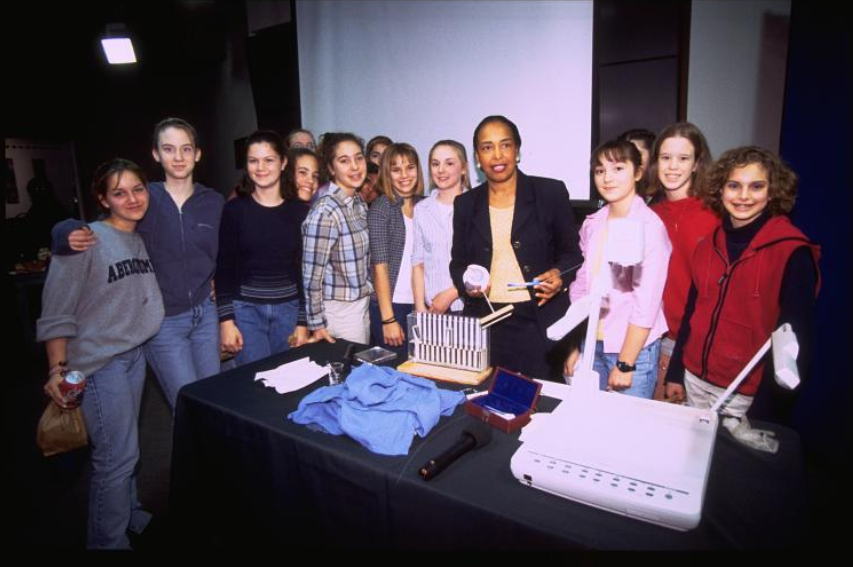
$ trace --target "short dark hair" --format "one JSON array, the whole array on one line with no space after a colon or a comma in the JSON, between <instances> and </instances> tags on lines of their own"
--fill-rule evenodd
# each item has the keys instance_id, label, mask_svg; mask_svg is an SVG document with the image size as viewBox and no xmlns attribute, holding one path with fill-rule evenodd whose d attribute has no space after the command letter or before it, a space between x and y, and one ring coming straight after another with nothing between
<instances>
[{"instance_id":1,"label":"short dark hair","mask_svg":"<svg viewBox=\"0 0 853 567\"><path fill-rule=\"evenodd\" d=\"M316 148L316 142L314 134L310 130L299 128L297 128L290 131L287 135L285 139L286 144L287 148L290 148L292 143L293 138L298 134L302 133L307 134L311 137L312 141Z\"/></svg>"},{"instance_id":2,"label":"short dark hair","mask_svg":"<svg viewBox=\"0 0 853 567\"><path fill-rule=\"evenodd\" d=\"M290 201L299 201L298 190L296 184L296 165L299 158L307 156L314 158L317 162L319 171L320 160L314 152L307 148L292 148L288 150L288 162L285 168L282 181L282 193L285 200Z\"/></svg>"},{"instance_id":3,"label":"short dark hair","mask_svg":"<svg viewBox=\"0 0 853 567\"><path fill-rule=\"evenodd\" d=\"M617 139L631 142L638 141L642 141L649 150L651 152L653 148L656 137L655 133L649 130L640 128L628 130L619 135ZM642 164L647 167L648 167L648 164Z\"/></svg>"},{"instance_id":4,"label":"short dark hair","mask_svg":"<svg viewBox=\"0 0 853 567\"><path fill-rule=\"evenodd\" d=\"M641 155L638 149L632 142L622 139L617 139L605 142L597 147L592 153L590 161L590 166L592 170L602 164L602 158L615 162L633 162L635 170L639 170L641 166Z\"/></svg>"},{"instance_id":5,"label":"short dark hair","mask_svg":"<svg viewBox=\"0 0 853 567\"><path fill-rule=\"evenodd\" d=\"M473 146L475 153L478 146L478 137L480 132L487 124L494 123L501 123L508 127L510 130L517 149L520 150L522 143L521 137L517 125L503 115L491 115L483 119L476 128L473 137Z\"/></svg>"},{"instance_id":6,"label":"short dark hair","mask_svg":"<svg viewBox=\"0 0 853 567\"><path fill-rule=\"evenodd\" d=\"M270 130L257 130L250 135L246 140L243 152L244 160L244 167L247 167L247 157L249 149L252 145L257 144L265 143L269 144L278 155L283 159L287 159L287 154L284 141L281 136L277 132ZM247 173L245 173L240 184L235 189L239 196L247 196L252 194L254 190L254 184L249 177ZM282 196L284 199L283 188L282 184Z\"/></svg>"},{"instance_id":7,"label":"short dark hair","mask_svg":"<svg viewBox=\"0 0 853 567\"><path fill-rule=\"evenodd\" d=\"M389 146L394 143L390 137L383 135L377 135L368 141L365 149L365 153L369 158L369 155L374 146L378 144L383 144Z\"/></svg>"},{"instance_id":8,"label":"short dark hair","mask_svg":"<svg viewBox=\"0 0 853 567\"><path fill-rule=\"evenodd\" d=\"M175 128L185 131L190 138L192 143L195 148L199 148L198 140L198 136L195 128L188 122L180 118L170 117L162 120L155 126L152 138L152 149L157 150L159 142L159 135L168 128Z\"/></svg>"}]
</instances>

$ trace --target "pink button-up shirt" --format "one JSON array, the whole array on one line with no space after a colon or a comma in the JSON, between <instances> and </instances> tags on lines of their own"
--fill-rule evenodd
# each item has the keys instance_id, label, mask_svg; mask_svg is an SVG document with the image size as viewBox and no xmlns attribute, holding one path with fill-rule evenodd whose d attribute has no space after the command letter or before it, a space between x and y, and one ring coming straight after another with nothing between
<instances>
[{"instance_id":1,"label":"pink button-up shirt","mask_svg":"<svg viewBox=\"0 0 853 567\"><path fill-rule=\"evenodd\" d=\"M655 341L667 331L667 327L662 306L662 299L672 247L665 227L661 220L644 202L641 198L636 195L626 218L642 223L644 234L643 261L638 265L626 267L611 265L602 260L599 270L611 269L614 284L607 299L602 302L601 316L605 353L620 353L627 332L628 323L651 330L644 347ZM580 231L580 247L585 259L569 289L572 302L587 295L592 287L594 258L602 245L601 239L609 216L609 205L586 218Z\"/></svg>"}]
</instances>

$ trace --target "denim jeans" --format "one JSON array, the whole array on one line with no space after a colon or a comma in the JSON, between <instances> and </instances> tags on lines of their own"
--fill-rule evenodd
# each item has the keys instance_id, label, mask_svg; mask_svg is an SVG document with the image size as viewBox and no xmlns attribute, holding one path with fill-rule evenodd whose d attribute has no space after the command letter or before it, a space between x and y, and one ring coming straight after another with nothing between
<instances>
[{"instance_id":1,"label":"denim jeans","mask_svg":"<svg viewBox=\"0 0 853 567\"><path fill-rule=\"evenodd\" d=\"M299 305L298 300L272 304L254 303L241 300L233 301L235 323L243 337L243 348L235 357L238 367L290 349L288 338L295 328L297 322Z\"/></svg>"},{"instance_id":2,"label":"denim jeans","mask_svg":"<svg viewBox=\"0 0 853 567\"><path fill-rule=\"evenodd\" d=\"M108 364L88 377L82 403L82 407L90 441L93 470L89 489L87 546L91 549L129 549L128 529L140 534L152 517L142 509L137 499L136 468L139 459L138 420L145 378L145 360L140 347L113 358Z\"/></svg>"},{"instance_id":3,"label":"denim jeans","mask_svg":"<svg viewBox=\"0 0 853 567\"><path fill-rule=\"evenodd\" d=\"M657 377L661 340L659 339L644 347L640 352L636 361L636 369L632 374L632 382L630 387L619 392L627 395L649 399L653 398ZM611 371L615 366L618 359L619 353L604 353L603 341L597 341L593 369L599 374L599 384L602 391L607 389L608 378Z\"/></svg>"},{"instance_id":4,"label":"denim jeans","mask_svg":"<svg viewBox=\"0 0 853 567\"><path fill-rule=\"evenodd\" d=\"M392 303L393 314L406 336L402 345L397 347L389 345L384 342L384 337L381 313L378 302L371 300L369 310L370 316L371 344L380 346L396 353L397 357L393 364L400 364L408 360L408 340L407 317L413 310L413 304L402 304Z\"/></svg>"},{"instance_id":5,"label":"denim jeans","mask_svg":"<svg viewBox=\"0 0 853 567\"><path fill-rule=\"evenodd\" d=\"M219 326L216 308L212 300L209 298L186 312L164 318L159 332L144 345L144 353L147 361L151 366L166 397L174 413L178 392L184 385L220 373L219 342Z\"/></svg>"}]
</instances>

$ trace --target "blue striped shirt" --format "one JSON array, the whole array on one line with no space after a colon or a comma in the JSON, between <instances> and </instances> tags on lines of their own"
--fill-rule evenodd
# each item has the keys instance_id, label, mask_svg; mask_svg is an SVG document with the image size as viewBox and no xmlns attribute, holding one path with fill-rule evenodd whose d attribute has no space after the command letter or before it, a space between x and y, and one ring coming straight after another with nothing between
<instances>
[{"instance_id":1,"label":"blue striped shirt","mask_svg":"<svg viewBox=\"0 0 853 567\"><path fill-rule=\"evenodd\" d=\"M313 331L327 326L324 311L324 300L355 301L371 294L373 289L369 279L370 263L370 252L367 217L368 208L359 195L349 196L335 184L331 184L328 192L313 205L302 227L303 247L303 279L306 301L308 328Z\"/></svg>"},{"instance_id":2,"label":"blue striped shirt","mask_svg":"<svg viewBox=\"0 0 853 567\"><path fill-rule=\"evenodd\" d=\"M438 200L439 190L433 190L429 197L418 203L414 210L414 243L412 257L412 267L424 264L425 296L426 303L429 307L435 295L449 288L454 287L449 270L453 237L453 206L441 204ZM450 306L450 311L461 311L465 305L461 299L456 299Z\"/></svg>"}]
</instances>

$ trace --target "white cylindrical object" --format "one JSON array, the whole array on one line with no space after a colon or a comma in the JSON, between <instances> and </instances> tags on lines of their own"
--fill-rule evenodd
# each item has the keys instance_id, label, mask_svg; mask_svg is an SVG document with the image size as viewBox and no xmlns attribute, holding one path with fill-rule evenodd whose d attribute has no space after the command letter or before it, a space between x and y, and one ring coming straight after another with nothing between
<instances>
[{"instance_id":1,"label":"white cylindrical object","mask_svg":"<svg viewBox=\"0 0 853 567\"><path fill-rule=\"evenodd\" d=\"M489 283L490 279L489 271L483 266L473 264L468 266L463 275L463 282L467 289L476 289L485 290Z\"/></svg>"}]
</instances>

